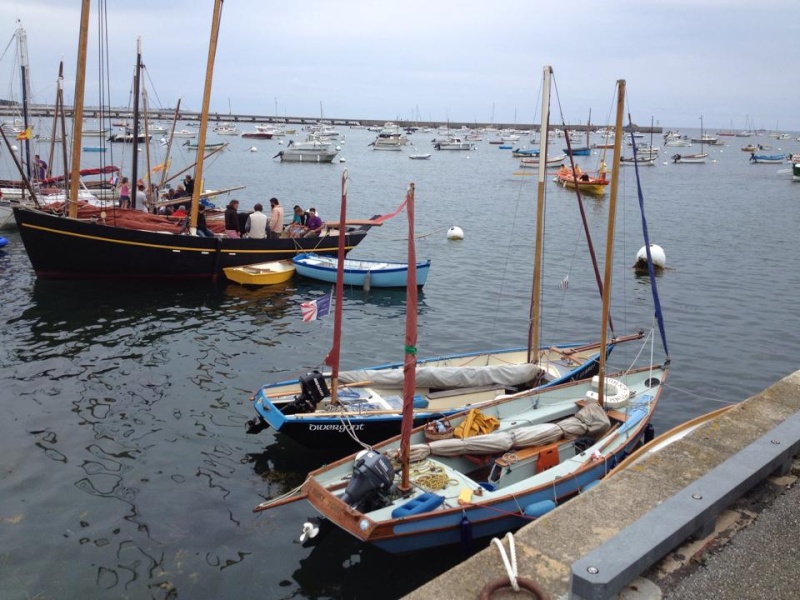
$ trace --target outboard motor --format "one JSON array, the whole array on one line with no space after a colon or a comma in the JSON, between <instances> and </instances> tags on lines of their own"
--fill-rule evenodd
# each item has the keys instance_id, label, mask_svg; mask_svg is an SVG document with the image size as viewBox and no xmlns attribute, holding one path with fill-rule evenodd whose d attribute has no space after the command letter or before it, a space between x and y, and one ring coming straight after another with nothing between
<instances>
[{"instance_id":1,"label":"outboard motor","mask_svg":"<svg viewBox=\"0 0 800 600\"><path fill-rule=\"evenodd\" d=\"M353 475L341 499L346 504L356 508L376 493L386 492L391 488L394 477L394 470L389 459L381 453L371 450L366 450L359 453L354 462Z\"/></svg>"},{"instance_id":2,"label":"outboard motor","mask_svg":"<svg viewBox=\"0 0 800 600\"><path fill-rule=\"evenodd\" d=\"M324 376L319 370L315 370L305 375L300 376L301 393L295 397L294 401L285 406L282 410L283 414L289 415L300 413L313 413L316 409L317 405L330 394Z\"/></svg>"}]
</instances>

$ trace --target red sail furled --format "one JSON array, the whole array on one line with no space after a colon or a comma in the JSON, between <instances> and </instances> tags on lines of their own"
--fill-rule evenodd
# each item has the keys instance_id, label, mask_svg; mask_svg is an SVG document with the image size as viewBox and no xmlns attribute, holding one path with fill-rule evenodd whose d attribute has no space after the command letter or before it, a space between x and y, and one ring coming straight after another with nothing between
<instances>
[{"instance_id":1,"label":"red sail furled","mask_svg":"<svg viewBox=\"0 0 800 600\"><path fill-rule=\"evenodd\" d=\"M120 171L120 167L109 165L104 167L98 168L81 169L79 172L81 176L96 175L100 174L115 173ZM58 182L63 181L65 177L64 175L60 175L40 180L40 184L46 185Z\"/></svg>"},{"instance_id":2,"label":"red sail furled","mask_svg":"<svg viewBox=\"0 0 800 600\"><path fill-rule=\"evenodd\" d=\"M410 183L407 193L405 203L408 220L408 265L406 319L404 370L403 401L400 454L402 462L402 475L401 490L410 490L409 475L409 464L410 434L413 427L413 403L416 384L416 373L417 313L418 299L414 223L414 183Z\"/></svg>"},{"instance_id":3,"label":"red sail furled","mask_svg":"<svg viewBox=\"0 0 800 600\"><path fill-rule=\"evenodd\" d=\"M397 215L406 207L408 200L408 194L406 198L396 210L391 213L385 215L381 215L370 219L370 223L377 225L380 224Z\"/></svg>"}]
</instances>

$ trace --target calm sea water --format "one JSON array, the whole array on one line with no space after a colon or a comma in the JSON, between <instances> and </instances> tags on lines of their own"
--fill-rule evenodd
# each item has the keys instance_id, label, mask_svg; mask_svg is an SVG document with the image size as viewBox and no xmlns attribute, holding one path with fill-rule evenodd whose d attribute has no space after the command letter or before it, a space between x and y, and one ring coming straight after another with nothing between
<instances>
[{"instance_id":1,"label":"calm sea water","mask_svg":"<svg viewBox=\"0 0 800 600\"><path fill-rule=\"evenodd\" d=\"M307 472L333 456L305 451L271 432L247 437L243 423L253 415L249 395L262 383L295 376L321 363L330 346L332 319L301 323L299 303L327 291L326 287L296 279L278 288L251 290L237 286L58 282L36 281L16 231L3 233L10 243L0 254L0 431L3 452L0 461L0 598L389 598L403 595L464 558L458 549L397 559L369 549L336 531L311 550L296 541L310 508L300 503L256 515L251 507L300 483ZM665 248L669 268L658 278L673 368L654 422L657 432L724 404L742 400L799 368L800 332L797 322L800 258L796 245L800 208L800 187L776 165L750 165L740 139L730 137L731 146L712 148L708 165L662 164L675 149L666 149L657 167L642 168L641 176L652 240ZM248 186L236 193L245 208L276 195L284 205L316 206L325 219L338 219L341 171L349 169L349 215L360 218L391 211L402 201L409 181L416 183L418 256L434 260L419 306L419 353L423 356L525 344L533 242L535 176L514 176L518 161L484 140L473 153L429 151L431 133L412 136L419 151L434 152L431 161L411 161L406 154L372 151L370 132L343 129L342 162L329 165L283 164L271 158L281 148L276 141L230 139L232 148L207 169L207 187ZM573 195L548 183L544 343L597 339L599 306ZM348 289L344 306L343 368L402 359L405 293ZM629 269L642 241L632 168L623 169L613 292L615 326L620 334L651 326L649 283ZM404 258L404 214L373 231L352 255L366 258ZM602 257L608 200L585 199L592 231ZM454 224L465 230L464 241L447 241L445 231ZM761 140L785 151L799 151L800 143ZM623 367L631 357L618 348L611 363ZM582 159L587 168L597 165L597 155Z\"/></svg>"}]
</instances>

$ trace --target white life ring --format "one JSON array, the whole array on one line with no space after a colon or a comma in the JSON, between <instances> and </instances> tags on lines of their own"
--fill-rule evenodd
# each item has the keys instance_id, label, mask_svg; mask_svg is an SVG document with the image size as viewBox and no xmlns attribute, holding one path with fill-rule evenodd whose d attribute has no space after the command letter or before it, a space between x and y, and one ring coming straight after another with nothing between
<instances>
[{"instance_id":1,"label":"white life ring","mask_svg":"<svg viewBox=\"0 0 800 600\"><path fill-rule=\"evenodd\" d=\"M607 409L618 409L623 407L627 404L631 394L627 386L621 381L611 378L605 378L604 381L605 386L604 405ZM592 379L592 387L599 388L599 377L595 375Z\"/></svg>"}]
</instances>

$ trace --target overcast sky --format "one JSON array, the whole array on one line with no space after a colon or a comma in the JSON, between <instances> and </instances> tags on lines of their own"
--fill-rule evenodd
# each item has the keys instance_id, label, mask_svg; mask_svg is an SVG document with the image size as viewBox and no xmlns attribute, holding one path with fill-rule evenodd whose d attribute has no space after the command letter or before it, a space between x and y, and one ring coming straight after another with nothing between
<instances>
[{"instance_id":1,"label":"overcast sky","mask_svg":"<svg viewBox=\"0 0 800 600\"><path fill-rule=\"evenodd\" d=\"M224 0L211 103L212 112L275 115L335 118L395 119L511 123L538 122L542 66L553 65L556 89L552 106L553 124L586 122L591 108L593 124L612 123L615 80L627 79L629 108L635 123L648 125L652 116L662 127L699 128L701 114L707 130L752 127L800 132L800 0L572 0L428 0L296 1ZM107 10L111 105L132 106L130 95L137 36L141 36L151 106L173 107L179 97L187 109L200 110L214 0L109 0ZM53 103L59 60L64 59L67 104L72 104L81 2L77 0L4 0L0 5L0 43L5 52L0 63L0 97L18 99L14 47L9 47L19 18L27 33L34 102ZM98 30L97 1L92 3L86 105L99 105Z\"/></svg>"}]
</instances>

